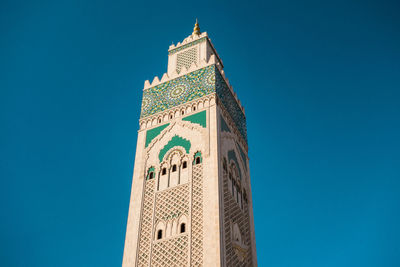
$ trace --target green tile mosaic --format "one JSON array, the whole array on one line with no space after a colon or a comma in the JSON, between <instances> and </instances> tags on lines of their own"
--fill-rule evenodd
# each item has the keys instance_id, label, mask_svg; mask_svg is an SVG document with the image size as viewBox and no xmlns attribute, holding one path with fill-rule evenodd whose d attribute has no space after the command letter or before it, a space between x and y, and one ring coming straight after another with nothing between
<instances>
[{"instance_id":1,"label":"green tile mosaic","mask_svg":"<svg viewBox=\"0 0 400 267\"><path fill-rule=\"evenodd\" d=\"M232 118L238 129L241 134L246 142L247 142L246 118L236 100L218 70L216 70L216 90L217 94L225 108L228 112Z\"/></svg>"},{"instance_id":2,"label":"green tile mosaic","mask_svg":"<svg viewBox=\"0 0 400 267\"><path fill-rule=\"evenodd\" d=\"M151 177L149 177L151 172L154 172L155 170L155 169L153 166L149 168L147 172L146 180L147 180Z\"/></svg>"},{"instance_id":3,"label":"green tile mosaic","mask_svg":"<svg viewBox=\"0 0 400 267\"><path fill-rule=\"evenodd\" d=\"M215 92L215 67L213 66L206 67L177 78L163 83L157 86L144 90L140 117L143 118L187 102L207 95L211 93Z\"/></svg>"},{"instance_id":4,"label":"green tile mosaic","mask_svg":"<svg viewBox=\"0 0 400 267\"><path fill-rule=\"evenodd\" d=\"M170 125L169 124L168 122L167 124L151 129L146 132L146 136L145 147L147 147L154 138L158 136L161 132L163 130Z\"/></svg>"},{"instance_id":5,"label":"green tile mosaic","mask_svg":"<svg viewBox=\"0 0 400 267\"><path fill-rule=\"evenodd\" d=\"M200 157L200 163L202 163L202 155L200 151L197 151L194 156L193 164L195 164L195 159L198 157Z\"/></svg>"},{"instance_id":6,"label":"green tile mosaic","mask_svg":"<svg viewBox=\"0 0 400 267\"><path fill-rule=\"evenodd\" d=\"M186 121L187 121L201 125L204 128L206 128L206 111L202 111L195 114L185 117L181 120Z\"/></svg>"},{"instance_id":7,"label":"green tile mosaic","mask_svg":"<svg viewBox=\"0 0 400 267\"><path fill-rule=\"evenodd\" d=\"M243 138L247 143L246 118L219 71L214 65L211 65L188 74L166 82L148 89L144 90L143 95L141 114L140 118L143 118L204 96L216 92L223 105L230 115Z\"/></svg>"}]
</instances>

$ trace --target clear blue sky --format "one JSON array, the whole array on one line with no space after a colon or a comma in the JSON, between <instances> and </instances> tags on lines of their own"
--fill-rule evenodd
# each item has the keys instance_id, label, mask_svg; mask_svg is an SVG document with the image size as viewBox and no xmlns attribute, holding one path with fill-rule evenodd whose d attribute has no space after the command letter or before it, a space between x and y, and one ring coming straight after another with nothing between
<instances>
[{"instance_id":1,"label":"clear blue sky","mask_svg":"<svg viewBox=\"0 0 400 267\"><path fill-rule=\"evenodd\" d=\"M182 40L191 33L195 18L199 18L201 30L208 32L225 65L225 70L246 109L248 129L258 260L260 267L400 267L400 5L398 1L262 1L258 2L238 1L213 2L68 0L64 1L4 1L0 3L0 196L0 266L23 266L121 266L143 82L166 71L168 45Z\"/></svg>"}]
</instances>

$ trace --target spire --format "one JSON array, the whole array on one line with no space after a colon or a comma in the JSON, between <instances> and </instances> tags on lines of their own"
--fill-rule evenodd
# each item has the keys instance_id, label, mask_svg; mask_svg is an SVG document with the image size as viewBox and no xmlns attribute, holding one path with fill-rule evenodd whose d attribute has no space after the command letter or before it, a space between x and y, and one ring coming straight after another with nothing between
<instances>
[{"instance_id":1,"label":"spire","mask_svg":"<svg viewBox=\"0 0 400 267\"><path fill-rule=\"evenodd\" d=\"M195 26L193 30L193 33L191 34L196 35L200 35L200 30L197 18L196 17L196 21Z\"/></svg>"}]
</instances>

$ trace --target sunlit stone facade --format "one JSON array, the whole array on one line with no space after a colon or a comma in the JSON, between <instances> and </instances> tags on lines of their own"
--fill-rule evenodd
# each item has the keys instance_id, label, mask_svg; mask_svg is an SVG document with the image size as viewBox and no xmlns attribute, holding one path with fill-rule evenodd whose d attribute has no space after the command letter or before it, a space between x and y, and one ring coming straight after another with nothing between
<instances>
[{"instance_id":1,"label":"sunlit stone facade","mask_svg":"<svg viewBox=\"0 0 400 267\"><path fill-rule=\"evenodd\" d=\"M257 266L252 202L250 182L245 111L228 81L223 70L223 64L206 33L200 33L197 22L194 32L181 43L169 46L168 70L161 78L155 77L152 82L146 81L144 86L130 203L122 267L167 266Z\"/></svg>"}]
</instances>

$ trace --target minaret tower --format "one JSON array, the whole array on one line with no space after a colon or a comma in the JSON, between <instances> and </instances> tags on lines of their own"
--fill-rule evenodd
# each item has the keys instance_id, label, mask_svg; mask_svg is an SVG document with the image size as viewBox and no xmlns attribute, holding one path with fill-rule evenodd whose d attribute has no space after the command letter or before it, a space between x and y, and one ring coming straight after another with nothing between
<instances>
[{"instance_id":1,"label":"minaret tower","mask_svg":"<svg viewBox=\"0 0 400 267\"><path fill-rule=\"evenodd\" d=\"M245 111L223 72L223 64L206 32L201 34L197 19L193 33L180 43L170 46L168 52L168 70L161 78L155 77L152 82L146 81L144 85L131 195L122 267L173 266L179 267L200 266L210 267L225 266L257 266L250 180Z\"/></svg>"}]
</instances>

